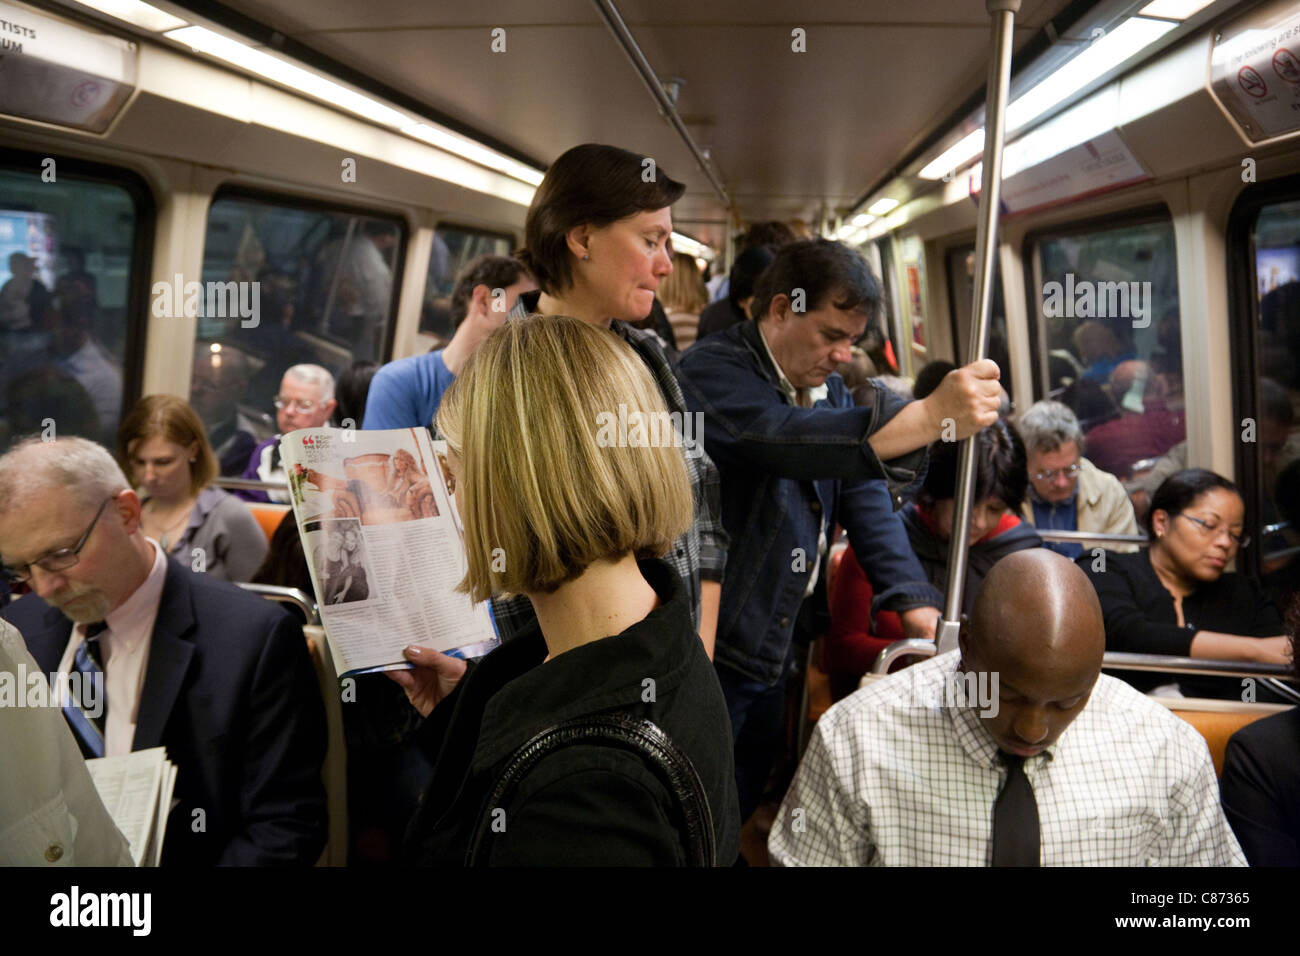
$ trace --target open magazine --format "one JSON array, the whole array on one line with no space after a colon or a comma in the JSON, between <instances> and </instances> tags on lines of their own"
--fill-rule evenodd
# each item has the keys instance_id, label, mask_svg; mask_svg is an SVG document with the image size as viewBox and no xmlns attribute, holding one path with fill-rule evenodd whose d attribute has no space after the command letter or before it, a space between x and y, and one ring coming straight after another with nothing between
<instances>
[{"instance_id":1,"label":"open magazine","mask_svg":"<svg viewBox=\"0 0 1300 956\"><path fill-rule=\"evenodd\" d=\"M412 643L460 657L478 657L500 643L487 603L476 604L455 588L466 572L465 547L444 442L434 442L425 428L366 431L323 428L294 431L282 437L280 450L289 478L291 499L336 673L344 675L407 667L401 650Z\"/></svg>"}]
</instances>

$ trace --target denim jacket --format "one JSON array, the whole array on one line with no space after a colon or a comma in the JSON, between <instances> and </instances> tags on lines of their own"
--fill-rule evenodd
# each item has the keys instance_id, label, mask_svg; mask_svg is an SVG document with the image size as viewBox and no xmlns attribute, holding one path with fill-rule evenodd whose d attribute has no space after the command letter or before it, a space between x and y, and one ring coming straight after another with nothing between
<instances>
[{"instance_id":1,"label":"denim jacket","mask_svg":"<svg viewBox=\"0 0 1300 956\"><path fill-rule=\"evenodd\" d=\"M871 407L855 407L840 375L827 378L828 396L806 409L790 404L779 389L778 376L754 322L743 322L698 342L680 360L683 391L691 411L704 414L704 446L721 473L722 521L731 541L721 599L715 661L771 686L780 681L796 617L815 567L820 531L841 523L878 595L874 607L899 611L940 604L941 596L927 581L895 509L902 505L902 490L921 475L926 457L924 448L884 464L866 441L907 403L877 383Z\"/></svg>"}]
</instances>

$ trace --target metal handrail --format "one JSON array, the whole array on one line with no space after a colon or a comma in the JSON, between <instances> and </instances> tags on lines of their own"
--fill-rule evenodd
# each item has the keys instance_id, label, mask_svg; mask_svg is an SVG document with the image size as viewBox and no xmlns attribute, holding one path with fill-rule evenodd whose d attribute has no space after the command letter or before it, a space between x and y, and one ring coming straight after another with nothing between
<instances>
[{"instance_id":1,"label":"metal handrail","mask_svg":"<svg viewBox=\"0 0 1300 956\"><path fill-rule=\"evenodd\" d=\"M285 491L289 490L289 485L287 481L265 481L257 479L249 479L237 477L228 477L222 476L214 479L213 484L222 488L246 490Z\"/></svg>"},{"instance_id":2,"label":"metal handrail","mask_svg":"<svg viewBox=\"0 0 1300 956\"><path fill-rule=\"evenodd\" d=\"M1253 677L1268 679L1291 677L1292 669L1285 665L1240 661L1224 661L1164 655L1121 652L1106 652L1103 657L1103 669L1158 672L1205 676ZM930 657L936 654L935 642L925 639L908 639L894 642L880 652L872 669L872 674L887 674L888 669L897 658L907 656Z\"/></svg>"},{"instance_id":3,"label":"metal handrail","mask_svg":"<svg viewBox=\"0 0 1300 956\"><path fill-rule=\"evenodd\" d=\"M1095 542L1145 545L1149 543L1148 537L1142 534L1136 535L1050 529L1035 529L1040 537L1046 541L1069 542L1095 541Z\"/></svg>"},{"instance_id":4,"label":"metal handrail","mask_svg":"<svg viewBox=\"0 0 1300 956\"><path fill-rule=\"evenodd\" d=\"M279 603L285 603L295 605L304 612L307 625L321 625L321 620L317 603L311 596L299 589L267 584L237 582L239 587Z\"/></svg>"}]
</instances>

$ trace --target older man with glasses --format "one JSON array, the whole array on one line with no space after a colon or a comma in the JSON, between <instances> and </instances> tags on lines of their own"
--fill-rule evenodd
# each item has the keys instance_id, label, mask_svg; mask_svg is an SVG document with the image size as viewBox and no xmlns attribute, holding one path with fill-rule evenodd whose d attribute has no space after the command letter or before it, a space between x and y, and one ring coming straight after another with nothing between
<instances>
[{"instance_id":1,"label":"older man with glasses","mask_svg":"<svg viewBox=\"0 0 1300 956\"><path fill-rule=\"evenodd\" d=\"M254 450L242 477L287 485L283 491L242 490L236 493L247 501L288 503L287 475L280 457L279 442L283 435L298 429L323 427L328 423L337 403L334 396L335 382L331 373L319 365L300 364L291 367L284 373L277 396L274 401L278 431L276 435L261 442Z\"/></svg>"},{"instance_id":2,"label":"older man with glasses","mask_svg":"<svg viewBox=\"0 0 1300 956\"><path fill-rule=\"evenodd\" d=\"M170 812L163 851L164 865L311 865L326 842L326 808L320 773L326 749L325 710L299 625L279 607L171 560L142 530L140 500L107 450L81 438L50 442L30 438L0 457L0 556L7 579L30 585L31 592L3 610L2 617L20 631L31 655L56 687L93 685L102 689L95 701L71 696L60 704L85 757L114 756L163 745L177 768L176 805Z\"/></svg>"},{"instance_id":3,"label":"older man with glasses","mask_svg":"<svg viewBox=\"0 0 1300 956\"><path fill-rule=\"evenodd\" d=\"M1045 400L1034 404L1022 415L1017 426L1026 448L1030 489L1022 510L1022 517L1041 531L1074 531L1106 534L1138 535L1135 513L1122 484L1117 477L1099 469L1083 456L1084 438L1080 423L1070 408L1058 402ZM1071 559L1076 558L1084 552L1084 543L1046 541L1045 546ZM1088 542L1088 547L1103 545L1111 550L1129 552L1136 550L1136 543Z\"/></svg>"}]
</instances>

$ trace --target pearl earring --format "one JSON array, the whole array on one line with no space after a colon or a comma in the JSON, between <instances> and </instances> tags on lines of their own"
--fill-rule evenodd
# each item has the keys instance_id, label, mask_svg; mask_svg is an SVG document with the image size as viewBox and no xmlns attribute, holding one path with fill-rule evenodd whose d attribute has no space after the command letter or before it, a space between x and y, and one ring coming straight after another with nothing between
<instances>
[{"instance_id":1,"label":"pearl earring","mask_svg":"<svg viewBox=\"0 0 1300 956\"><path fill-rule=\"evenodd\" d=\"M587 253L582 256L582 261L590 261L590 257Z\"/></svg>"}]
</instances>

